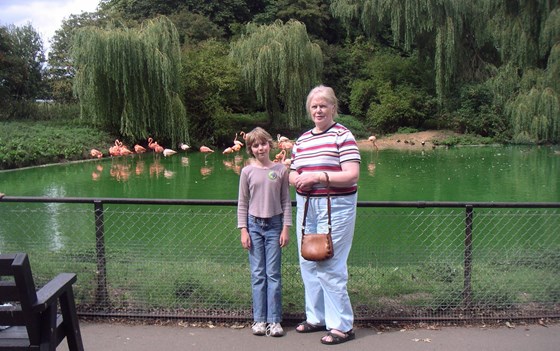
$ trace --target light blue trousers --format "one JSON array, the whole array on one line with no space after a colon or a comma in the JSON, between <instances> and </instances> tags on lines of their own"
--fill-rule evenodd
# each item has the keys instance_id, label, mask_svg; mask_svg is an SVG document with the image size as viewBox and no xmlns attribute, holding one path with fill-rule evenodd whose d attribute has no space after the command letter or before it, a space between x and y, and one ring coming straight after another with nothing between
<instances>
[{"instance_id":1,"label":"light blue trousers","mask_svg":"<svg viewBox=\"0 0 560 351\"><path fill-rule=\"evenodd\" d=\"M326 325L327 329L335 329L346 332L352 329L354 317L352 307L347 290L348 273L347 266L347 260L351 249L355 226L356 214L357 194L352 195L331 197L331 212L332 234L334 249L334 257L328 260L319 262L308 261L299 256L300 268L305 290L305 306L307 322L317 325ZM316 233L327 232L327 197L310 197L306 226L306 233ZM304 208L306 197L296 194L297 206L297 225L298 253L301 248L301 232Z\"/></svg>"}]
</instances>

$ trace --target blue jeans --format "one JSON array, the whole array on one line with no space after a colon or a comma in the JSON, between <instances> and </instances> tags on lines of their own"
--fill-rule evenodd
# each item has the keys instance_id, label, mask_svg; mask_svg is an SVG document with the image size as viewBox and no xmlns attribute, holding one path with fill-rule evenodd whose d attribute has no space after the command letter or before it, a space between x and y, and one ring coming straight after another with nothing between
<instances>
[{"instance_id":1,"label":"blue jeans","mask_svg":"<svg viewBox=\"0 0 560 351\"><path fill-rule=\"evenodd\" d=\"M283 225L282 221L283 215L281 214L270 218L259 218L249 215L248 220L248 229L251 240L251 247L249 251L249 260L251 271L251 275L253 306L253 317L255 322L260 322L277 323L281 322L282 312L281 289L281 248L279 242L280 235Z\"/></svg>"}]
</instances>

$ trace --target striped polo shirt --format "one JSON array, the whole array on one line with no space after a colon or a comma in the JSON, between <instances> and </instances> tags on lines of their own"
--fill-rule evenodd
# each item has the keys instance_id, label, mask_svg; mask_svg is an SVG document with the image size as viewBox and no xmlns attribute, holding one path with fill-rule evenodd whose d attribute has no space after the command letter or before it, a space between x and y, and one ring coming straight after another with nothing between
<instances>
[{"instance_id":1,"label":"striped polo shirt","mask_svg":"<svg viewBox=\"0 0 560 351\"><path fill-rule=\"evenodd\" d=\"M326 171L331 172L342 171L341 164L348 161L361 162L360 153L355 139L351 131L339 123L335 123L327 130L319 134L315 134L310 130L302 134L297 140L292 151L292 161L290 169L299 173L306 172L319 172ZM330 193L332 196L353 194L357 192L357 183L349 187L330 187ZM314 196L326 196L326 187L322 184L315 184L309 195ZM301 195L307 195L307 193L297 192Z\"/></svg>"}]
</instances>

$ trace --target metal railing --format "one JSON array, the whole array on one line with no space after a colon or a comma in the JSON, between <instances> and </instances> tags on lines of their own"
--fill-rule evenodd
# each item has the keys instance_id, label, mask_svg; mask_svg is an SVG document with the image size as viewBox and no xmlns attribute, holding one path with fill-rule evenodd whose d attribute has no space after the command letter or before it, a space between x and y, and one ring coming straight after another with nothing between
<instances>
[{"instance_id":1,"label":"metal railing","mask_svg":"<svg viewBox=\"0 0 560 351\"><path fill-rule=\"evenodd\" d=\"M77 273L76 296L79 314L83 316L107 316L133 318L173 318L203 320L252 320L250 277L247 252L241 248L236 222L236 201L91 198L7 197L0 200L0 252L28 252L38 284L45 282L57 273L64 271ZM349 259L349 292L357 321L469 320L515 318L560 317L560 203L363 202L359 202L353 247ZM291 245L284 249L282 264L284 320L303 318L303 287L299 271L295 229L291 229Z\"/></svg>"}]
</instances>

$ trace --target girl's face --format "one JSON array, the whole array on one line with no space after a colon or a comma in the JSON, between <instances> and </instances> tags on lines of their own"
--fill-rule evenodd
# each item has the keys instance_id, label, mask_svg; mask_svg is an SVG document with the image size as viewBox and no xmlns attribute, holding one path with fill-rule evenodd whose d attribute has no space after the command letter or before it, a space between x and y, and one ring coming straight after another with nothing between
<instances>
[{"instance_id":1,"label":"girl's face","mask_svg":"<svg viewBox=\"0 0 560 351\"><path fill-rule=\"evenodd\" d=\"M251 151L254 156L257 160L262 160L269 159L270 147L268 141L264 140L260 141L256 141L249 147L251 147Z\"/></svg>"},{"instance_id":2,"label":"girl's face","mask_svg":"<svg viewBox=\"0 0 560 351\"><path fill-rule=\"evenodd\" d=\"M311 116L313 121L318 129L324 130L332 125L335 108L335 106L322 97L316 96L311 99L309 107Z\"/></svg>"}]
</instances>

